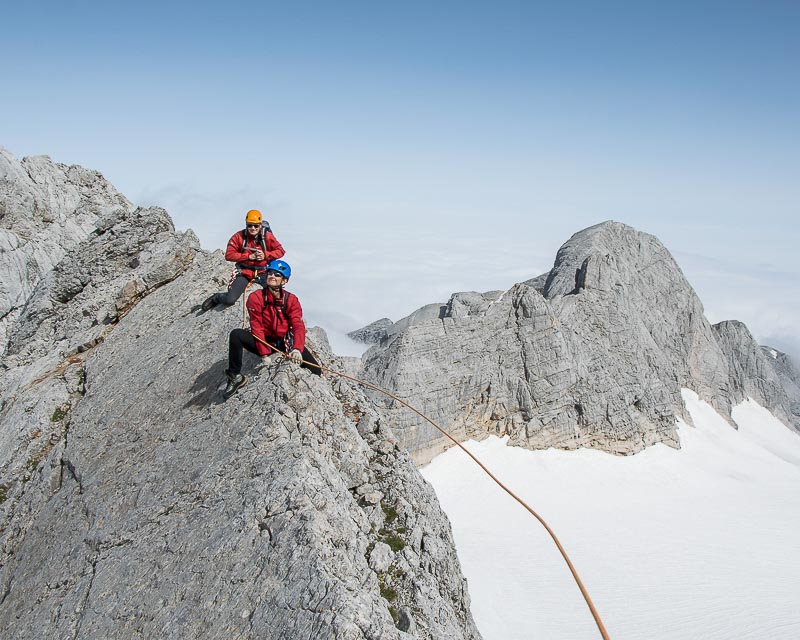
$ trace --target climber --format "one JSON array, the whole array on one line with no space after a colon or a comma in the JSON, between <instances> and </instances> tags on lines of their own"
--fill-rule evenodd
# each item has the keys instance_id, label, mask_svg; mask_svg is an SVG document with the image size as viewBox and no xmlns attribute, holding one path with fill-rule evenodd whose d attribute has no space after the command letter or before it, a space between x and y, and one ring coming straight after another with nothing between
<instances>
[{"instance_id":1,"label":"climber","mask_svg":"<svg viewBox=\"0 0 800 640\"><path fill-rule=\"evenodd\" d=\"M262 221L262 215L260 211L254 209L247 212L246 217L246 228L235 233L228 242L225 255L226 260L234 262L237 272L229 287L227 292L214 293L201 304L202 311L207 311L218 304L233 305L241 295L250 281L263 275L267 264L271 261L282 257L285 253L284 249L271 231L268 223Z\"/></svg>"},{"instance_id":2,"label":"climber","mask_svg":"<svg viewBox=\"0 0 800 640\"><path fill-rule=\"evenodd\" d=\"M292 363L308 369L316 375L321 375L319 364L305 345L306 330L302 315L302 310L298 297L283 289L291 274L291 266L282 260L274 260L267 264L264 287L250 294L246 304L250 322L250 331L236 328L229 335L229 366L225 372L228 380L224 395L228 398L247 382L247 377L241 374L243 349L261 356L263 364L270 364L282 357L278 350L288 353Z\"/></svg>"}]
</instances>

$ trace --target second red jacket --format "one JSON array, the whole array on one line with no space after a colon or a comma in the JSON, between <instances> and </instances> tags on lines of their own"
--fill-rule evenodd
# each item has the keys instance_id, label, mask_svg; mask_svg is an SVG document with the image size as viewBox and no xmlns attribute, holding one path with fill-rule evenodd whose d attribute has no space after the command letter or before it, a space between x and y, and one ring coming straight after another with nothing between
<instances>
[{"instance_id":1,"label":"second red jacket","mask_svg":"<svg viewBox=\"0 0 800 640\"><path fill-rule=\"evenodd\" d=\"M291 330L293 335L293 348L303 351L305 344L306 330L302 315L302 310L298 297L284 290L282 296L287 296L285 308L281 300L277 300L267 289L260 289L251 294L247 300L247 305L252 335L272 344L283 337ZM256 339L256 348L260 356L267 355L271 351L263 344Z\"/></svg>"}]
</instances>

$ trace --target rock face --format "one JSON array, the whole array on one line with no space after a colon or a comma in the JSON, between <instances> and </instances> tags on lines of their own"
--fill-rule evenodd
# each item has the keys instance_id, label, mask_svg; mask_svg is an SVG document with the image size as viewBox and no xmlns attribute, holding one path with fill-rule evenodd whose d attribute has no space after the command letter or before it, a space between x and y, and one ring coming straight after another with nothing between
<instances>
[{"instance_id":1,"label":"rock face","mask_svg":"<svg viewBox=\"0 0 800 640\"><path fill-rule=\"evenodd\" d=\"M800 425L800 413L797 402L800 397L800 387L791 376L793 367L790 358L774 350L767 350L758 345L744 324L737 321L724 321L713 326L716 337L728 362L731 385L731 399L735 404L749 397L769 408L774 415L787 424Z\"/></svg>"},{"instance_id":2,"label":"rock face","mask_svg":"<svg viewBox=\"0 0 800 640\"><path fill-rule=\"evenodd\" d=\"M241 322L241 306L199 314L195 305L223 285L229 271L220 254L202 253L192 232L177 233L163 210L134 208L95 172L55 164L44 158L18 162L4 151L0 196L3 246L3 361L0 415L0 637L139 638L480 638L470 615L466 582L461 575L448 523L433 494L393 435L391 424L357 388L341 378L321 378L289 366L259 371L256 357L244 361L250 381L231 401L219 402L229 331ZM314 347L334 369L338 363L318 331Z\"/></svg>"},{"instance_id":3,"label":"rock face","mask_svg":"<svg viewBox=\"0 0 800 640\"><path fill-rule=\"evenodd\" d=\"M41 279L52 272L65 255L84 241L100 227L108 227L134 210L133 206L96 172L77 167L52 163L47 157L26 158L20 163L0 146L0 272L3 276L0 288L0 353L5 353L9 330L16 322ZM76 295L81 289L80 280L73 283L63 283L62 296Z\"/></svg>"},{"instance_id":4,"label":"rock face","mask_svg":"<svg viewBox=\"0 0 800 640\"><path fill-rule=\"evenodd\" d=\"M387 329L395 324L388 318L382 318L365 327L347 334L353 340L366 344L377 344L387 337Z\"/></svg>"},{"instance_id":5,"label":"rock face","mask_svg":"<svg viewBox=\"0 0 800 640\"><path fill-rule=\"evenodd\" d=\"M631 454L659 441L677 448L676 415L688 420L680 395L681 386L693 389L730 419L731 404L752 393L789 424L800 428L800 423L771 365L747 331L719 325L713 329L704 316L702 305L670 254L656 238L619 223L607 222L577 233L559 250L552 271L502 292L454 294L446 305L429 305L387 329L387 337L364 355L364 376L414 404L459 440L485 437L488 433L511 434L510 444L535 448L597 447L618 454ZM448 442L426 423L401 408L384 403L403 445L410 449L418 462L425 462L448 446Z\"/></svg>"},{"instance_id":6,"label":"rock face","mask_svg":"<svg viewBox=\"0 0 800 640\"><path fill-rule=\"evenodd\" d=\"M793 423L797 424L798 419L800 419L800 373L795 364L788 355L774 348L767 346L761 346L761 351L767 359L778 377L789 401L789 407L790 413L794 416Z\"/></svg>"}]
</instances>

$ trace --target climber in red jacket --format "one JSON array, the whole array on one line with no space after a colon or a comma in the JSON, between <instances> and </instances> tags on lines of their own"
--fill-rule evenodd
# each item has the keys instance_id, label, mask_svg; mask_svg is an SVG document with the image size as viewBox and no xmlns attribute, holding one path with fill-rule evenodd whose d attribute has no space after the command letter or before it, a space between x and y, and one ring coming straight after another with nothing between
<instances>
[{"instance_id":1,"label":"climber in red jacket","mask_svg":"<svg viewBox=\"0 0 800 640\"><path fill-rule=\"evenodd\" d=\"M269 262L281 258L285 253L284 249L271 231L269 224L264 222L260 211L254 209L249 211L246 216L246 228L235 233L228 242L225 257L229 262L234 262L238 273L231 283L227 292L216 293L205 300L201 306L204 312L219 304L230 305L235 303L241 295L250 281L263 275Z\"/></svg>"},{"instance_id":2,"label":"climber in red jacket","mask_svg":"<svg viewBox=\"0 0 800 640\"><path fill-rule=\"evenodd\" d=\"M293 363L309 369L313 373L321 376L321 369L313 355L305 345L306 331L300 303L296 296L283 288L291 274L291 267L283 260L273 260L267 267L265 277L266 282L263 289L253 292L249 297L246 304L250 320L250 331L243 329L234 329L229 336L229 366L225 372L228 379L225 396L229 397L247 382L247 377L241 374L243 350L245 349L262 357L265 365L281 357L278 350L288 353Z\"/></svg>"}]
</instances>

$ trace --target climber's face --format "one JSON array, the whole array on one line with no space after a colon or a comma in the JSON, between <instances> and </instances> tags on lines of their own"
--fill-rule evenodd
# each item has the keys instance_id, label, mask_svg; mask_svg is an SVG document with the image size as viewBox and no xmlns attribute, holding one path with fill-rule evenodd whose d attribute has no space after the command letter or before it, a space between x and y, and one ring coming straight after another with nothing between
<instances>
[{"instance_id":1,"label":"climber's face","mask_svg":"<svg viewBox=\"0 0 800 640\"><path fill-rule=\"evenodd\" d=\"M279 288L286 282L286 278L279 272L274 270L268 270L266 273L266 279L267 285L271 288Z\"/></svg>"}]
</instances>

